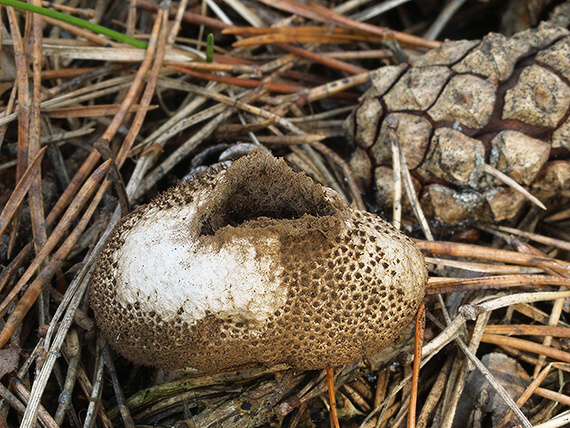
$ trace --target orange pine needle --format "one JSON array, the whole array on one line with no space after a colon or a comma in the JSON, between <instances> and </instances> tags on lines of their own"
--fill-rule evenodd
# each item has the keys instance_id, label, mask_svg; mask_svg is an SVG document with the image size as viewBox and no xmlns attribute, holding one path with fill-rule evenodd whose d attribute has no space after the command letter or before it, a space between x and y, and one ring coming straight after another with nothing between
<instances>
[{"instance_id":1,"label":"orange pine needle","mask_svg":"<svg viewBox=\"0 0 570 428\"><path fill-rule=\"evenodd\" d=\"M510 337L493 334L484 333L481 338L481 342L494 344L501 346L505 346L537 354L568 363L570 363L570 353L563 351L531 341Z\"/></svg>"},{"instance_id":2,"label":"orange pine needle","mask_svg":"<svg viewBox=\"0 0 570 428\"><path fill-rule=\"evenodd\" d=\"M221 76L210 73L203 73L180 66L170 65L169 67L175 70L188 75L206 80L215 81L241 87L247 87L249 88L262 86L266 87L269 91L281 93L295 93L304 89L302 86L281 84L268 82L264 82L252 79L239 78L230 76Z\"/></svg>"},{"instance_id":3,"label":"orange pine needle","mask_svg":"<svg viewBox=\"0 0 570 428\"><path fill-rule=\"evenodd\" d=\"M362 35L350 35L319 33L302 33L298 34L276 33L251 37L234 42L231 46L238 47L247 47L259 45L282 43L308 43L331 44L341 44L359 42L381 43L382 41L378 36Z\"/></svg>"},{"instance_id":4,"label":"orange pine needle","mask_svg":"<svg viewBox=\"0 0 570 428\"><path fill-rule=\"evenodd\" d=\"M416 316L414 353L413 372L411 385L410 398L407 426L409 428L414 428L416 424L416 415L420 368L426 319L426 313L425 306L423 303L420 307Z\"/></svg>"},{"instance_id":5,"label":"orange pine needle","mask_svg":"<svg viewBox=\"0 0 570 428\"><path fill-rule=\"evenodd\" d=\"M570 338L570 328L566 327L560 327L544 325L518 324L512 325L487 325L484 332L491 334L512 335L548 336L557 337Z\"/></svg>"},{"instance_id":6,"label":"orange pine needle","mask_svg":"<svg viewBox=\"0 0 570 428\"><path fill-rule=\"evenodd\" d=\"M388 33L392 33L399 42L421 47L430 48L438 48L442 42L429 40L416 36L379 27L369 24L356 21L315 3L305 4L292 0L257 0L266 5L311 19L318 21L336 24L346 27L368 32L383 37Z\"/></svg>"},{"instance_id":7,"label":"orange pine needle","mask_svg":"<svg viewBox=\"0 0 570 428\"><path fill-rule=\"evenodd\" d=\"M562 286L570 287L570 279L549 275L499 275L495 276L468 278L448 278L430 277L427 292L429 294L447 293L468 290L494 288L500 289L510 287L522 286L531 287L540 287L541 285Z\"/></svg>"},{"instance_id":8,"label":"orange pine needle","mask_svg":"<svg viewBox=\"0 0 570 428\"><path fill-rule=\"evenodd\" d=\"M117 114L121 109L121 105L108 105L100 104L102 105L73 107L50 110L45 112L47 116L54 118L86 117L93 117L108 116ZM137 112L139 108L139 104L132 104L127 111L129 113ZM157 107L155 106L150 106L149 111Z\"/></svg>"},{"instance_id":9,"label":"orange pine needle","mask_svg":"<svg viewBox=\"0 0 570 428\"><path fill-rule=\"evenodd\" d=\"M340 428L337 411L336 404L335 390L334 383L334 368L327 368L326 371L328 391L329 396L330 408L330 420L331 428Z\"/></svg>"},{"instance_id":10,"label":"orange pine needle","mask_svg":"<svg viewBox=\"0 0 570 428\"><path fill-rule=\"evenodd\" d=\"M42 80L57 79L61 78L62 79L74 78L77 77L82 76L87 73L93 72L102 69L102 67L90 67L86 68L67 68L48 70L42 70Z\"/></svg>"},{"instance_id":11,"label":"orange pine needle","mask_svg":"<svg viewBox=\"0 0 570 428\"><path fill-rule=\"evenodd\" d=\"M414 239L414 241L420 250L434 254L470 258L477 258L483 260L491 260L497 262L516 264L545 268L560 269L570 274L570 263L549 257L526 254L513 251L503 250L474 245L456 243L441 241L426 241Z\"/></svg>"},{"instance_id":12,"label":"orange pine needle","mask_svg":"<svg viewBox=\"0 0 570 428\"><path fill-rule=\"evenodd\" d=\"M259 28L255 27L248 27L232 26L222 30L222 34L227 34L245 36L253 36L282 33L290 35L301 34L317 34L324 35L328 34L349 35L365 35L369 33L355 29L351 29L329 26L311 26L289 27L263 27Z\"/></svg>"}]
</instances>

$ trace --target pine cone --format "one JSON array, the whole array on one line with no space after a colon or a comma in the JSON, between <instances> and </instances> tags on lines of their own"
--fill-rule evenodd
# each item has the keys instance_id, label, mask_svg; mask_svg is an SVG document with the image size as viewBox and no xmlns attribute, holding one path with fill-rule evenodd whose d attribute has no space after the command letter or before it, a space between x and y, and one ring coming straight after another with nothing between
<instances>
[{"instance_id":1,"label":"pine cone","mask_svg":"<svg viewBox=\"0 0 570 428\"><path fill-rule=\"evenodd\" d=\"M397 135L408 166L413 175L422 206L428 216L435 220L451 224L472 220L487 221L511 220L522 212L528 200L521 194L484 172L486 163L512 178L548 206L559 201L561 192L570 188L570 32L563 28L543 24L537 29L525 31L508 38L500 34L491 33L480 41L456 41L444 43L440 48L401 65L384 67L374 72L372 86L363 96L358 107L344 124L346 132L359 148L367 151L374 167L376 196L379 204L390 204L392 187L391 148L384 140L387 130L386 119L392 117L399 120Z\"/></svg>"}]
</instances>

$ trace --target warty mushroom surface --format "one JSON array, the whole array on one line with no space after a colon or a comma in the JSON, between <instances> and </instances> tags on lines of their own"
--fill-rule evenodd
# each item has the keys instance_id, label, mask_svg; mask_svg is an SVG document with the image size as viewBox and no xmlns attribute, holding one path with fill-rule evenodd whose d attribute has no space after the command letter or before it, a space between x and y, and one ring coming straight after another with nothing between
<instances>
[{"instance_id":1,"label":"warty mushroom surface","mask_svg":"<svg viewBox=\"0 0 570 428\"><path fill-rule=\"evenodd\" d=\"M377 353L394 340L413 317L424 296L428 276L424 258L411 240L376 215L352 209L333 191L315 183L306 175L292 171L284 161L259 152L254 152L224 169L203 175L173 188L123 218L110 239L96 267L90 286L90 300L99 328L112 346L135 363L173 369L192 367L209 372L258 363L270 365L285 363L299 369L315 369L336 366Z\"/></svg>"}]
</instances>

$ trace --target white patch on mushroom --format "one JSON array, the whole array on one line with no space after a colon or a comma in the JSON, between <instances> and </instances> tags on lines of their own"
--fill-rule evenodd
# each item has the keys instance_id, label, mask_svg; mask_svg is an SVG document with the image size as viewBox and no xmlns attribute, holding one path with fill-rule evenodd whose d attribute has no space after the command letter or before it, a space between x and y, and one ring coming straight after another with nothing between
<instances>
[{"instance_id":1,"label":"white patch on mushroom","mask_svg":"<svg viewBox=\"0 0 570 428\"><path fill-rule=\"evenodd\" d=\"M380 264L377 267L375 272L378 278L381 278L384 286L401 288L400 289L409 295L413 295L417 294L416 288L420 283L423 288L426 280L427 282L427 272L424 260L419 253L417 249L406 242L393 239L385 236L381 237L370 224L363 223L360 227L367 232L368 236L377 236L376 242L367 241L365 245L365 250L359 255L359 260L365 264L370 266L376 254L376 246L379 245L384 253L384 258L388 266L387 268ZM418 281L418 277L423 273L424 281ZM393 276L388 274L392 269L396 274ZM399 258L399 262L395 261Z\"/></svg>"},{"instance_id":2,"label":"white patch on mushroom","mask_svg":"<svg viewBox=\"0 0 570 428\"><path fill-rule=\"evenodd\" d=\"M118 267L115 271L117 298L125 306L138 302L142 313L159 313L164 322L179 318L191 325L210 314L222 319L230 318L236 322L245 322L252 328L261 328L268 317L285 304L288 290L281 283L281 273L283 269L279 264L279 240L271 236L256 240L246 237L236 237L216 249L198 238L198 230L191 230L189 220L196 215L197 203L191 203L182 207L153 212L142 219L124 236L124 245L113 255Z\"/></svg>"}]
</instances>

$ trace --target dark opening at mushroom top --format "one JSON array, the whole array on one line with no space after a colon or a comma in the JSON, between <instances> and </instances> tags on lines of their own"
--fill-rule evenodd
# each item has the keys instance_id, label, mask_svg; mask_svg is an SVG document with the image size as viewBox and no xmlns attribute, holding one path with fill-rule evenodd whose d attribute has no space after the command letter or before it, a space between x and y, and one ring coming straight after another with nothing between
<instances>
[{"instance_id":1,"label":"dark opening at mushroom top","mask_svg":"<svg viewBox=\"0 0 570 428\"><path fill-rule=\"evenodd\" d=\"M193 367L211 372L242 365L260 363L270 365L285 363L300 369L314 369L335 366L377 353L393 341L413 317L424 296L427 276L424 258L411 240L375 215L351 209L335 192L290 169L285 162L259 152L254 152L223 170L204 175L173 188L122 219L97 264L90 286L91 305L102 333L119 352L136 363L174 369Z\"/></svg>"}]
</instances>

